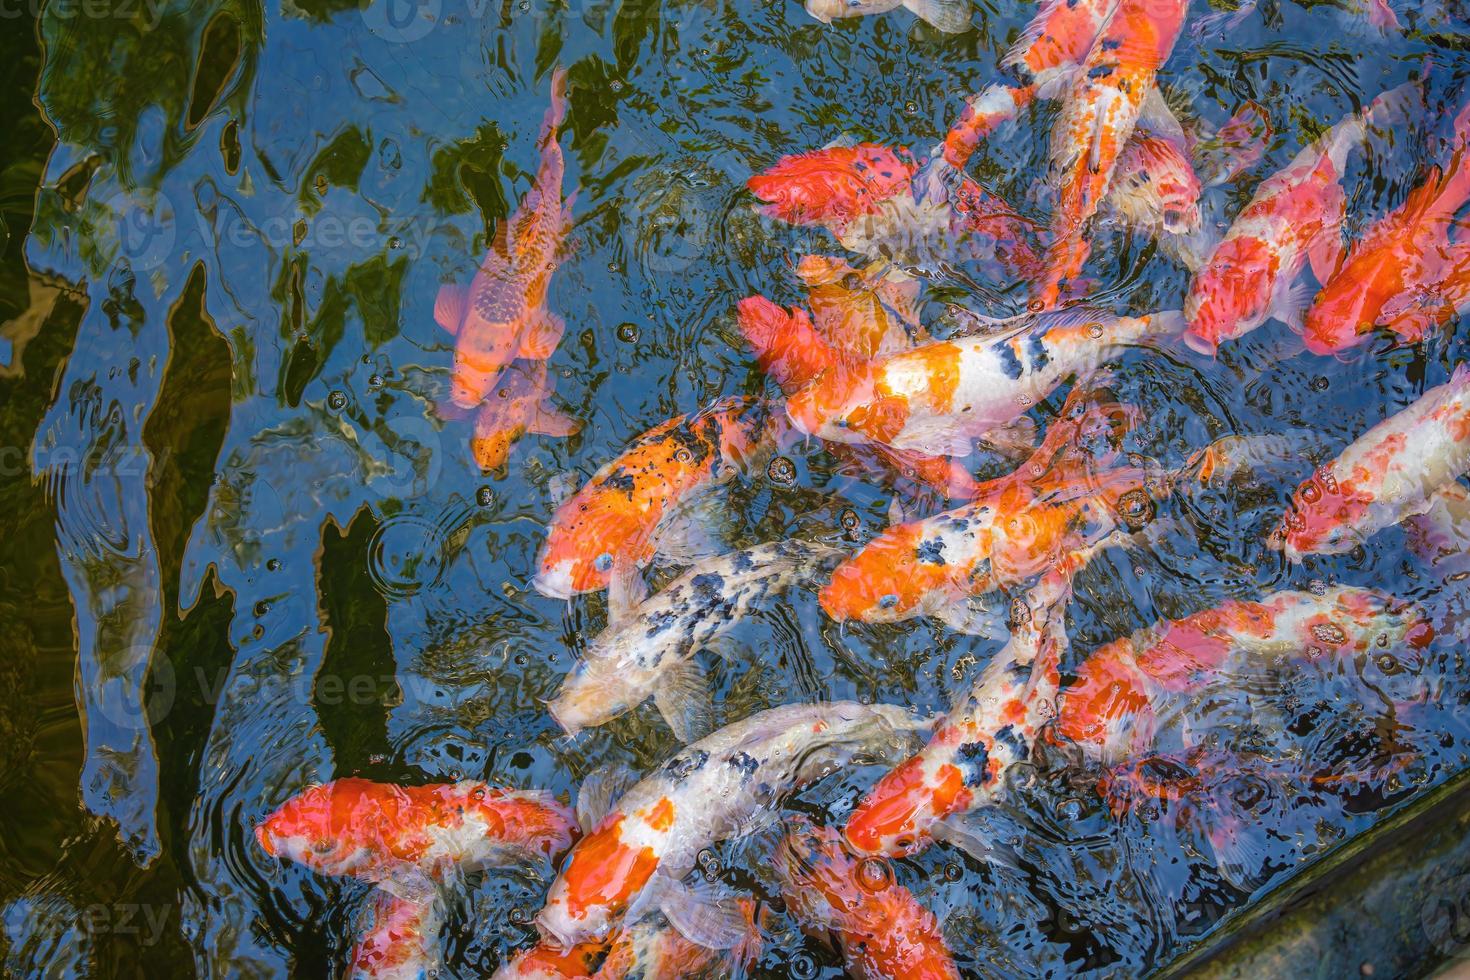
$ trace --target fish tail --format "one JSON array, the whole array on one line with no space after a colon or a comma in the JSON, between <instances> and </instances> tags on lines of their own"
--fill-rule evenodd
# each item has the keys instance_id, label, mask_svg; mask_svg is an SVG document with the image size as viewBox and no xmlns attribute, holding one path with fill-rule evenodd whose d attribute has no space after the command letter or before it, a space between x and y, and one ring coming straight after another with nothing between
<instances>
[{"instance_id":1,"label":"fish tail","mask_svg":"<svg viewBox=\"0 0 1470 980\"><path fill-rule=\"evenodd\" d=\"M567 110L566 83L567 70L559 65L553 72L551 83L551 98L550 105L544 117L539 142L544 146L555 141L557 131L565 118Z\"/></svg>"}]
</instances>

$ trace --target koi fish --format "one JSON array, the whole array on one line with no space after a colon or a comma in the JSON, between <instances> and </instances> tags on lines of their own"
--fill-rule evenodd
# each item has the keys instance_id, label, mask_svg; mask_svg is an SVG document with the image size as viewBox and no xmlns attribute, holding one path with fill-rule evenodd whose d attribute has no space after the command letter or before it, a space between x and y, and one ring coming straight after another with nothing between
<instances>
[{"instance_id":1,"label":"koi fish","mask_svg":"<svg viewBox=\"0 0 1470 980\"><path fill-rule=\"evenodd\" d=\"M551 388L547 382L546 361L519 361L506 368L493 394L477 411L470 451L482 471L490 472L500 469L507 461L512 443L528 432L561 438L580 431L581 423L555 408L549 401Z\"/></svg>"},{"instance_id":2,"label":"koi fish","mask_svg":"<svg viewBox=\"0 0 1470 980\"><path fill-rule=\"evenodd\" d=\"M444 922L442 903L436 898L423 901L410 901L377 889L360 925L359 938L351 953L348 975L355 980L424 980L436 976L442 961L442 949L439 936Z\"/></svg>"},{"instance_id":3,"label":"koi fish","mask_svg":"<svg viewBox=\"0 0 1470 980\"><path fill-rule=\"evenodd\" d=\"M689 939L712 948L731 947L747 934L737 909L720 910L681 884L701 849L728 838L748 835L773 820L783 795L859 758L892 759L905 755L922 723L902 708L831 701L823 704L793 704L758 712L684 748L668 762L627 791L601 820L593 824L591 806L583 823L596 828L571 851L536 922L543 935L565 947L607 937L627 913L660 907L671 924Z\"/></svg>"},{"instance_id":4,"label":"koi fish","mask_svg":"<svg viewBox=\"0 0 1470 980\"><path fill-rule=\"evenodd\" d=\"M1216 186L1234 180L1261 159L1274 133L1268 113L1256 102L1246 101L1228 121L1211 135L1199 141L1194 148L1195 170L1203 186Z\"/></svg>"},{"instance_id":5,"label":"koi fish","mask_svg":"<svg viewBox=\"0 0 1470 980\"><path fill-rule=\"evenodd\" d=\"M1303 334L1307 349L1318 354L1336 353L1365 342L1373 329L1387 320L1385 309L1398 308L1399 314L1391 320L1399 328L1404 342L1417 342L1429 326L1447 324L1455 312L1453 305L1430 304L1420 318L1407 315L1413 297L1433 291L1444 279L1456 247L1450 241L1450 229L1460 227L1454 217L1470 199L1470 161L1466 157L1470 135L1470 104L1457 117L1455 149L1446 169L1433 168L1427 180L1408 195L1403 204L1373 225L1352 248L1344 264L1319 292L1304 317Z\"/></svg>"},{"instance_id":6,"label":"koi fish","mask_svg":"<svg viewBox=\"0 0 1470 980\"><path fill-rule=\"evenodd\" d=\"M907 189L916 166L908 153L870 142L849 146L836 146L783 157L767 170L748 179L747 188L766 204L757 210L764 215L792 224L823 226L840 238L852 220L878 212L880 203Z\"/></svg>"},{"instance_id":7,"label":"koi fish","mask_svg":"<svg viewBox=\"0 0 1470 980\"><path fill-rule=\"evenodd\" d=\"M1203 264L1204 258L1190 240L1201 229L1200 198L1202 187L1181 139L1136 131L1119 158L1116 172L1105 201L1106 205L1129 225L1153 238L1192 271Z\"/></svg>"},{"instance_id":8,"label":"koi fish","mask_svg":"<svg viewBox=\"0 0 1470 980\"><path fill-rule=\"evenodd\" d=\"M778 852L777 866L787 907L808 931L835 934L849 975L865 980L958 980L960 975L933 912L923 906L911 892L894 880L892 869L877 859L856 860L844 847L839 833L800 818L788 833Z\"/></svg>"},{"instance_id":9,"label":"koi fish","mask_svg":"<svg viewBox=\"0 0 1470 980\"><path fill-rule=\"evenodd\" d=\"M1270 542L1294 562L1309 554L1340 554L1351 550L1380 530L1427 511L1434 503L1436 493L1470 469L1470 365L1460 364L1449 381L1427 391L1409 407L1375 425L1299 486Z\"/></svg>"},{"instance_id":10,"label":"koi fish","mask_svg":"<svg viewBox=\"0 0 1470 980\"><path fill-rule=\"evenodd\" d=\"M493 976L493 980L586 980L595 976L598 962L608 953L611 943L604 941L588 942L565 948L543 941L519 951L501 965Z\"/></svg>"},{"instance_id":11,"label":"koi fish","mask_svg":"<svg viewBox=\"0 0 1470 980\"><path fill-rule=\"evenodd\" d=\"M524 865L553 860L570 846L578 831L570 811L547 792L501 789L477 781L407 786L344 778L309 788L288 800L255 829L258 844L269 855L289 858L320 873L369 880L401 897L421 901L434 892L434 884L451 871Z\"/></svg>"},{"instance_id":12,"label":"koi fish","mask_svg":"<svg viewBox=\"0 0 1470 980\"><path fill-rule=\"evenodd\" d=\"M542 360L554 353L566 324L547 308L547 291L565 239L572 225L571 213L562 200L564 162L556 133L566 113L564 69L553 72L551 105L545 116L538 142L540 162L535 182L511 218L498 224L491 247L467 288L445 283L440 289L435 306L435 321L457 338L450 396L455 405L467 409L480 405L491 392L502 372L515 358Z\"/></svg>"},{"instance_id":13,"label":"koi fish","mask_svg":"<svg viewBox=\"0 0 1470 980\"><path fill-rule=\"evenodd\" d=\"M891 623L928 615L939 619L958 632L987 635L994 625L995 611L984 604L984 597L995 591L1018 585L1043 573L1063 556L1106 538L1127 519L1145 523L1167 482L1141 469L1119 468L1038 494L1024 485L1013 484L961 507L920 520L892 525L837 568L819 596L822 607L833 620Z\"/></svg>"},{"instance_id":14,"label":"koi fish","mask_svg":"<svg viewBox=\"0 0 1470 980\"><path fill-rule=\"evenodd\" d=\"M1369 128L1397 113L1414 88L1407 84L1382 95L1362 113L1344 119L1298 153L1291 163L1263 182L1193 279L1183 310L1190 324L1183 340L1201 353L1213 354L1222 340L1240 338L1273 316L1300 329L1301 313L1311 296L1296 282L1307 263L1320 282L1329 282L1340 261L1342 250L1340 228L1345 212L1345 197L1340 181L1349 152L1366 140Z\"/></svg>"},{"instance_id":15,"label":"koi fish","mask_svg":"<svg viewBox=\"0 0 1470 980\"><path fill-rule=\"evenodd\" d=\"M1143 754L1152 745L1159 712L1171 701L1206 688L1212 678L1236 662L1281 656L1311 661L1327 657L1343 658L1406 645L1421 649L1433 639L1434 629L1418 610L1376 590L1338 586L1317 593L1283 590L1257 601L1232 600L1178 620L1165 621L1096 649L1075 671L1073 680L1061 691L1053 734L1080 747L1087 756L1109 762Z\"/></svg>"},{"instance_id":16,"label":"koi fish","mask_svg":"<svg viewBox=\"0 0 1470 980\"><path fill-rule=\"evenodd\" d=\"M1118 317L1084 308L1017 317L1016 326L999 336L963 337L930 343L896 355L826 374L787 398L787 414L798 430L829 441L848 444L876 443L935 456L968 456L976 439L995 441L1035 403L1047 397L1069 377L1087 375L1127 344L1144 344L1176 334L1185 324L1179 312L1168 312L1136 317Z\"/></svg>"},{"instance_id":17,"label":"koi fish","mask_svg":"<svg viewBox=\"0 0 1470 980\"><path fill-rule=\"evenodd\" d=\"M956 34L970 30L972 9L969 0L805 0L805 11L821 23L829 24L835 19L842 19L883 13L901 7L913 13L921 20L943 33Z\"/></svg>"},{"instance_id":18,"label":"koi fish","mask_svg":"<svg viewBox=\"0 0 1470 980\"><path fill-rule=\"evenodd\" d=\"M1183 0L1117 0L1103 30L1073 77L1051 137L1051 163L1058 180L1057 204L1052 224L1053 240L1046 257L1046 271L1038 298L1048 309L1059 303L1062 283L1079 275L1089 251L1084 231L1110 187L1119 158L1150 98L1154 107L1163 106L1154 84L1156 74L1170 55L1182 27L1188 4ZM1165 107L1154 114L1169 116Z\"/></svg>"},{"instance_id":19,"label":"koi fish","mask_svg":"<svg viewBox=\"0 0 1470 980\"><path fill-rule=\"evenodd\" d=\"M995 654L978 679L940 723L926 747L883 777L850 814L844 833L848 844L860 853L898 857L919 853L935 839L946 840L979 857L988 849L956 819L972 810L999 802L1004 797L1006 770L1027 759L1041 726L1047 722L1060 680L1058 666L1067 643L1063 625L1063 604L1070 590L1070 576L1091 556L1079 552L1048 575L1029 598L1006 646Z\"/></svg>"},{"instance_id":20,"label":"koi fish","mask_svg":"<svg viewBox=\"0 0 1470 980\"><path fill-rule=\"evenodd\" d=\"M738 898L735 903L747 924L748 935L729 952L700 945L687 938L661 915L646 917L620 933L607 958L595 975L596 980L622 980L627 977L642 980L683 980L696 977L727 977L732 975L731 965L748 963L760 949L756 904L751 898Z\"/></svg>"},{"instance_id":21,"label":"koi fish","mask_svg":"<svg viewBox=\"0 0 1470 980\"><path fill-rule=\"evenodd\" d=\"M555 511L539 558L534 587L543 594L558 599L607 587L616 565L644 566L658 553L671 555L692 544L679 538L691 530L687 509L706 491L729 481L739 471L753 467L757 456L771 448L768 433L769 411L764 401L728 397L703 410L666 421L637 438L622 454L599 469L589 482Z\"/></svg>"},{"instance_id":22,"label":"koi fish","mask_svg":"<svg viewBox=\"0 0 1470 980\"><path fill-rule=\"evenodd\" d=\"M605 723L631 710L652 694L661 714L683 744L708 733L712 714L708 682L693 655L700 649L713 649L752 608L821 572L825 560L838 554L835 549L794 539L759 546L697 563L654 596L636 604L621 600L609 611L609 627L591 641L547 710L568 735Z\"/></svg>"},{"instance_id":23,"label":"koi fish","mask_svg":"<svg viewBox=\"0 0 1470 980\"><path fill-rule=\"evenodd\" d=\"M911 333L926 337L919 324L917 281L909 278L894 278L892 272L869 280L841 258L805 254L797 264L796 274L806 284L815 327L829 346L863 360L899 352L912 345Z\"/></svg>"}]
</instances>

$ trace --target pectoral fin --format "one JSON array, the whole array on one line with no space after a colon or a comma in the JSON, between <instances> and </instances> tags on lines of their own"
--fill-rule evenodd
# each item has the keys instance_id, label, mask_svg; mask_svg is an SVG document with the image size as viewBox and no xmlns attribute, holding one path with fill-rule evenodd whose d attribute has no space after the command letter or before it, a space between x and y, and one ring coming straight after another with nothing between
<instances>
[{"instance_id":1,"label":"pectoral fin","mask_svg":"<svg viewBox=\"0 0 1470 980\"><path fill-rule=\"evenodd\" d=\"M581 421L566 414L553 406L549 401L543 400L531 411L526 423L528 432L562 438L570 436L579 431L582 425Z\"/></svg>"},{"instance_id":2,"label":"pectoral fin","mask_svg":"<svg viewBox=\"0 0 1470 980\"><path fill-rule=\"evenodd\" d=\"M903 6L924 21L943 33L954 34L963 33L971 27L972 9L970 0L904 0Z\"/></svg>"},{"instance_id":3,"label":"pectoral fin","mask_svg":"<svg viewBox=\"0 0 1470 980\"><path fill-rule=\"evenodd\" d=\"M671 925L693 943L711 949L729 949L737 947L746 940L751 927L749 919L742 910L735 896L725 890L703 884L689 886L665 874L658 874L648 885L655 890L653 897Z\"/></svg>"},{"instance_id":4,"label":"pectoral fin","mask_svg":"<svg viewBox=\"0 0 1470 980\"><path fill-rule=\"evenodd\" d=\"M527 325L521 339L518 357L528 359L538 360L547 358L555 351L565 331L565 323L561 318L547 310L540 310Z\"/></svg>"},{"instance_id":5,"label":"pectoral fin","mask_svg":"<svg viewBox=\"0 0 1470 980\"><path fill-rule=\"evenodd\" d=\"M1030 457L1035 448L1037 431L1036 423L1028 416L1021 416L1013 421L991 429L980 435L979 440L1005 455L1016 460L1024 460Z\"/></svg>"},{"instance_id":6,"label":"pectoral fin","mask_svg":"<svg viewBox=\"0 0 1470 980\"><path fill-rule=\"evenodd\" d=\"M677 563L687 564L726 553L732 549L719 530L725 519L718 495L706 489L689 497L668 511L655 532L652 543L658 554Z\"/></svg>"},{"instance_id":7,"label":"pectoral fin","mask_svg":"<svg viewBox=\"0 0 1470 980\"><path fill-rule=\"evenodd\" d=\"M655 705L677 739L685 744L698 740L711 731L713 711L707 677L698 663L691 660L674 664L666 669L654 693Z\"/></svg>"},{"instance_id":8,"label":"pectoral fin","mask_svg":"<svg viewBox=\"0 0 1470 980\"><path fill-rule=\"evenodd\" d=\"M1286 324L1295 332L1301 333L1303 329L1304 317L1315 296L1315 289L1305 281L1298 281L1277 296L1271 314Z\"/></svg>"},{"instance_id":9,"label":"pectoral fin","mask_svg":"<svg viewBox=\"0 0 1470 980\"><path fill-rule=\"evenodd\" d=\"M602 821L625 792L638 781L638 776L623 766L604 766L588 774L582 781L575 808L577 819L583 835L590 834Z\"/></svg>"},{"instance_id":10,"label":"pectoral fin","mask_svg":"<svg viewBox=\"0 0 1470 980\"><path fill-rule=\"evenodd\" d=\"M648 587L640 569L634 562L624 561L615 564L610 574L608 592L608 606L609 626L615 625L628 618L647 597Z\"/></svg>"},{"instance_id":11,"label":"pectoral fin","mask_svg":"<svg viewBox=\"0 0 1470 980\"><path fill-rule=\"evenodd\" d=\"M997 635L1003 624L1001 613L997 610L989 608L978 597L963 596L936 604L926 611L956 632L971 635L986 637Z\"/></svg>"},{"instance_id":12,"label":"pectoral fin","mask_svg":"<svg viewBox=\"0 0 1470 980\"><path fill-rule=\"evenodd\" d=\"M436 323L452 335L457 335L463 320L468 298L468 289L453 283L442 284L436 297L434 316Z\"/></svg>"}]
</instances>

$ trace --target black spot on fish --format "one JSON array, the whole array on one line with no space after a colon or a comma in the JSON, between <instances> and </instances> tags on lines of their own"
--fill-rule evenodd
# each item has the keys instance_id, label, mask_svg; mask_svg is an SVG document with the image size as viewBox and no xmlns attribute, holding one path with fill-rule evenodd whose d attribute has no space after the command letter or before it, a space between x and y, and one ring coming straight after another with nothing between
<instances>
[{"instance_id":1,"label":"black spot on fish","mask_svg":"<svg viewBox=\"0 0 1470 980\"><path fill-rule=\"evenodd\" d=\"M1006 746L1016 758L1024 757L1027 747L1026 742L1015 729L1014 725L1006 725L997 731L994 736L995 743Z\"/></svg>"},{"instance_id":2,"label":"black spot on fish","mask_svg":"<svg viewBox=\"0 0 1470 980\"><path fill-rule=\"evenodd\" d=\"M989 577L991 570L991 560L987 557L979 560L972 568L968 577L972 583L980 580Z\"/></svg>"},{"instance_id":3,"label":"black spot on fish","mask_svg":"<svg viewBox=\"0 0 1470 980\"><path fill-rule=\"evenodd\" d=\"M717 602L720 598L725 585L724 580L718 573L706 572L695 576L690 582L694 600L703 603L710 603Z\"/></svg>"},{"instance_id":4,"label":"black spot on fish","mask_svg":"<svg viewBox=\"0 0 1470 980\"><path fill-rule=\"evenodd\" d=\"M979 742L970 742L961 745L957 751L957 761L962 771L964 785L968 787L985 785L990 779L988 768L988 752L984 744Z\"/></svg>"},{"instance_id":5,"label":"black spot on fish","mask_svg":"<svg viewBox=\"0 0 1470 980\"><path fill-rule=\"evenodd\" d=\"M669 439L680 449L687 450L690 456L688 461L690 465L704 464L710 454L710 443L692 430L688 424L680 424L669 431ZM678 455L677 448L674 455Z\"/></svg>"},{"instance_id":6,"label":"black spot on fish","mask_svg":"<svg viewBox=\"0 0 1470 980\"><path fill-rule=\"evenodd\" d=\"M1002 372L1009 378L1013 380L1019 380L1024 372L1023 365L1009 343L1000 343L995 346L1000 359Z\"/></svg>"},{"instance_id":7,"label":"black spot on fish","mask_svg":"<svg viewBox=\"0 0 1470 980\"><path fill-rule=\"evenodd\" d=\"M940 538L933 538L921 542L917 549L918 560L922 563L942 566L946 564L944 556L944 541Z\"/></svg>"},{"instance_id":8,"label":"black spot on fish","mask_svg":"<svg viewBox=\"0 0 1470 980\"><path fill-rule=\"evenodd\" d=\"M1114 51L1121 47L1123 43L1121 39L1104 38L1101 43L1102 50L1107 51Z\"/></svg>"},{"instance_id":9,"label":"black spot on fish","mask_svg":"<svg viewBox=\"0 0 1470 980\"><path fill-rule=\"evenodd\" d=\"M1099 64L1091 69L1088 73L1089 79L1094 79L1111 75L1115 69L1115 66L1107 64Z\"/></svg>"},{"instance_id":10,"label":"black spot on fish","mask_svg":"<svg viewBox=\"0 0 1470 980\"><path fill-rule=\"evenodd\" d=\"M616 471L602 480L602 486L609 489L621 491L631 495L636 485L635 477L620 466Z\"/></svg>"},{"instance_id":11,"label":"black spot on fish","mask_svg":"<svg viewBox=\"0 0 1470 980\"><path fill-rule=\"evenodd\" d=\"M645 636L650 639L654 638L673 626L677 621L678 617L676 613L670 610L663 610L651 615L646 618L648 625Z\"/></svg>"},{"instance_id":12,"label":"black spot on fish","mask_svg":"<svg viewBox=\"0 0 1470 980\"><path fill-rule=\"evenodd\" d=\"M676 755L665 767L665 772L676 779L681 780L703 768L708 761L709 753L702 749L696 749L685 755Z\"/></svg>"},{"instance_id":13,"label":"black spot on fish","mask_svg":"<svg viewBox=\"0 0 1470 980\"><path fill-rule=\"evenodd\" d=\"M742 783L749 780L759 768L760 764L755 758L742 751L735 754L728 760L728 764L742 772Z\"/></svg>"},{"instance_id":14,"label":"black spot on fish","mask_svg":"<svg viewBox=\"0 0 1470 980\"><path fill-rule=\"evenodd\" d=\"M1049 362L1049 355L1040 332L1031 334L1028 344L1028 357L1030 361L1030 367L1033 372L1042 370Z\"/></svg>"},{"instance_id":15,"label":"black spot on fish","mask_svg":"<svg viewBox=\"0 0 1470 980\"><path fill-rule=\"evenodd\" d=\"M732 567L734 571L742 573L751 571L756 567L755 562L748 552L742 551L736 554L732 561Z\"/></svg>"}]
</instances>

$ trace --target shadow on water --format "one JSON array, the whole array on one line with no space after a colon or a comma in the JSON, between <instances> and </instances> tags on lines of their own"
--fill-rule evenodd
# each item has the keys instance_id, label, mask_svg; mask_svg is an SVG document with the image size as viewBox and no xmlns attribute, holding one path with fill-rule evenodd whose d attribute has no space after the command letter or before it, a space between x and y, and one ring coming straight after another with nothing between
<instances>
[{"instance_id":1,"label":"shadow on water","mask_svg":"<svg viewBox=\"0 0 1470 980\"><path fill-rule=\"evenodd\" d=\"M941 37L902 12L824 26L791 1L729 4L691 0L425 0L410 18L387 0L114 4L107 10L56 1L41 10L33 34L6 27L0 196L0 602L10 637L0 676L0 878L7 970L19 976L331 975L350 947L363 892L269 858L250 833L263 815L308 784L350 774L404 783L475 778L573 795L583 776L604 762L644 769L669 756L672 738L649 704L570 743L542 707L606 613L601 600L559 603L529 587L546 520L562 496L649 426L723 396L767 390L732 324L734 304L751 292L800 303L792 256L833 245L755 216L743 181L781 156L848 136L926 148L992 73L1032 5L977 5L977 32ZM1106 811L1092 771L1070 759L1041 757L1009 803L986 817L1014 860L983 864L944 847L896 864L898 874L942 919L964 970L974 975L1143 973L1173 958L1294 871L1466 766L1463 665L1449 638L1407 670L1370 662L1239 683L1192 708L1191 724L1226 743L1351 767L1391 750L1414 760L1387 782L1359 793L1251 794L1254 819L1274 822L1257 879L1228 880L1196 827ZM1145 409L1126 449L1173 467L1222 434L1301 433L1286 455L1207 492L1163 501L1149 543L1088 568L1068 625L1076 655L1162 618L1315 580L1382 586L1459 609L1459 582L1417 561L1392 529L1358 553L1287 567L1262 541L1292 487L1366 427L1444 379L1466 352L1462 335L1333 360L1301 354L1276 322L1205 360L1177 352L1128 352L1113 367L1116 395ZM570 115L562 132L576 224L549 301L569 327L549 366L559 404L585 423L571 439L526 435L503 473L481 473L468 452L472 422L446 411L453 340L433 320L439 285L471 275L494 227L529 189L553 65L569 69ZM1260 162L1204 202L1220 223L1322 128L1433 61L1448 92L1467 75L1465 8L1442 0L1397 4L1408 32L1387 42L1368 37L1339 6L1264 2L1225 37L1181 41L1162 78L1172 100L1217 127L1247 98L1270 108L1277 135ZM979 671L996 646L931 625L839 629L802 593L736 629L744 660L711 663L721 721L800 697L864 698L938 710ZM729 494L729 518L740 544L798 533L852 544L886 526L889 491L848 478L832 455L809 443L790 450L796 485L758 475ZM450 972L476 976L528 941L542 886L512 875L474 879L451 917ZM1177 307L1188 274L1118 226L1101 222L1093 272L1120 310ZM1051 204L1038 191L1053 108L1031 109L971 166L1023 214L1044 224ZM1423 164L1423 147L1349 172L1350 206L1375 213L1395 202ZM836 975L833 953L787 929L755 968L764 975ZM863 766L804 791L795 808L841 815L879 774ZM947 299L966 296L960 278L934 284Z\"/></svg>"}]
</instances>

